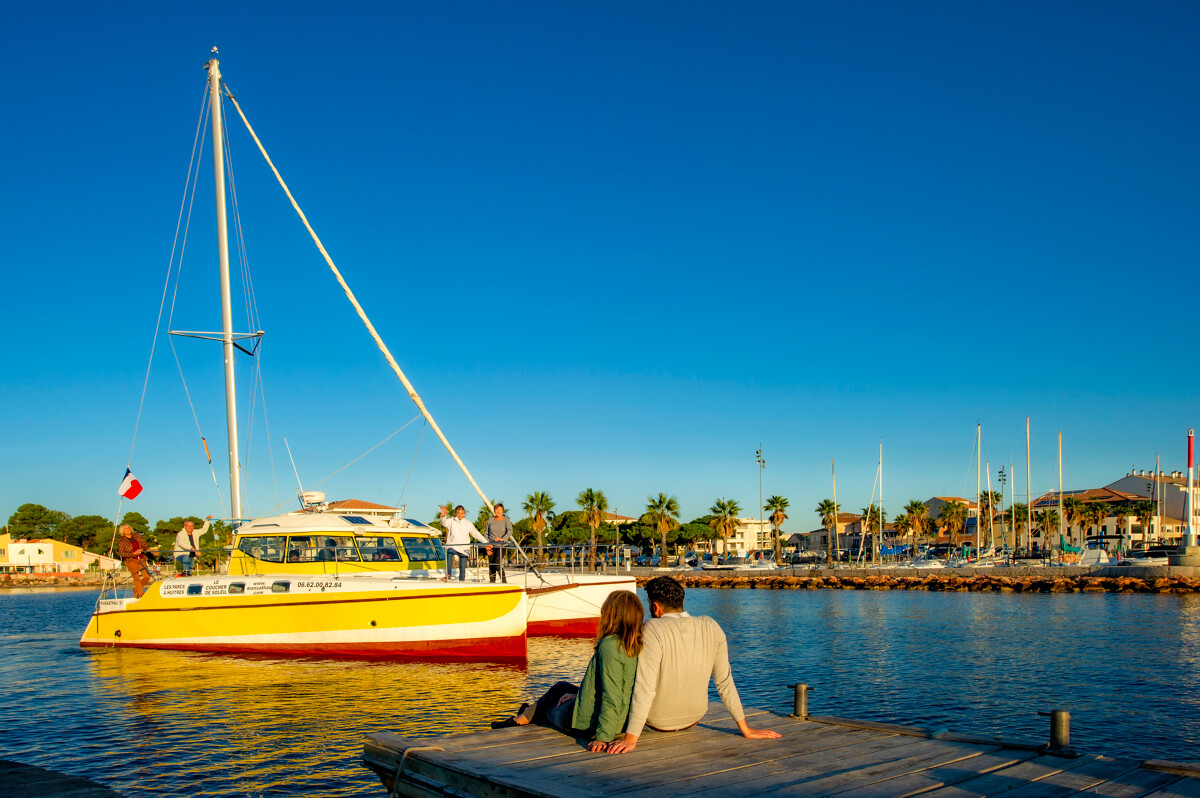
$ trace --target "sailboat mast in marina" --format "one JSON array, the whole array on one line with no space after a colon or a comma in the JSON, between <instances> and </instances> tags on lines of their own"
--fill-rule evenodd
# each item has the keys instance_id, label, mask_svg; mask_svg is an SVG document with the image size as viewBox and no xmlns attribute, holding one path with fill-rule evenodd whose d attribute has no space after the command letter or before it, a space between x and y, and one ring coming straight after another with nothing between
<instances>
[{"instance_id":1,"label":"sailboat mast in marina","mask_svg":"<svg viewBox=\"0 0 1200 798\"><path fill-rule=\"evenodd\" d=\"M635 590L632 577L539 573L535 568L513 568L508 583L494 584L479 579L448 581L446 558L438 530L398 514L389 519L331 512L321 500L297 513L254 519L243 518L234 369L236 340L259 335L233 333L225 186L224 127L221 114L223 95L233 104L269 165L270 160L233 96L224 90L217 58L206 63L211 114L222 324L232 517L235 527L227 574L181 576L151 583L140 596L119 596L115 580L102 591L79 645L86 647L129 647L274 654L505 660L524 660L526 634L594 634L601 604L614 590ZM357 313L413 400L477 492L492 507L426 409L335 266L277 172L270 166Z\"/></svg>"},{"instance_id":2,"label":"sailboat mast in marina","mask_svg":"<svg viewBox=\"0 0 1200 798\"><path fill-rule=\"evenodd\" d=\"M213 159L216 203L216 218L222 324L222 345L224 360L227 430L232 519L235 525L243 519L240 475L235 374L234 345L229 267L228 234L225 185L223 125L221 115L221 77L218 60L214 58L207 63L213 146Z\"/></svg>"}]
</instances>

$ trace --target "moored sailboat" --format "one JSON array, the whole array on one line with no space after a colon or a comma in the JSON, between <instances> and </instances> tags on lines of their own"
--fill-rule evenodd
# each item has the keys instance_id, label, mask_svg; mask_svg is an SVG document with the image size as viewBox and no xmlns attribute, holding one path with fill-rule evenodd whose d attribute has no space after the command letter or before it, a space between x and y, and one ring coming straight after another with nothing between
<instances>
[{"instance_id":1,"label":"moored sailboat","mask_svg":"<svg viewBox=\"0 0 1200 798\"><path fill-rule=\"evenodd\" d=\"M416 522L398 523L327 513L242 520L233 360L236 336L232 330L221 109L222 82L217 58L207 62L216 196L225 375L232 516L236 525L228 574L153 582L139 598L101 597L80 641L80 646L162 648L234 652L354 656L416 656L424 658L524 659L526 630L566 633L593 632L603 599L614 589L634 589L632 578L541 574L531 568L523 581L497 585L478 582L448 583L428 578L444 566L445 554L436 531ZM390 354L309 225L310 232L347 295L411 397L477 492L489 503Z\"/></svg>"}]
</instances>

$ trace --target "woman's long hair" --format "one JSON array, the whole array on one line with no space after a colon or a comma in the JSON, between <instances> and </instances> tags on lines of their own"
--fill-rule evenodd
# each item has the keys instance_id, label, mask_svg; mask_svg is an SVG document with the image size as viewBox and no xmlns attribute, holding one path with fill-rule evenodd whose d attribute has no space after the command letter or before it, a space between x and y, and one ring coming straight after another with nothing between
<instances>
[{"instance_id":1,"label":"woman's long hair","mask_svg":"<svg viewBox=\"0 0 1200 798\"><path fill-rule=\"evenodd\" d=\"M607 635L616 635L622 647L630 657L638 656L642 648L642 626L646 610L637 594L627 590L620 590L608 595L602 606L596 641L597 645Z\"/></svg>"}]
</instances>

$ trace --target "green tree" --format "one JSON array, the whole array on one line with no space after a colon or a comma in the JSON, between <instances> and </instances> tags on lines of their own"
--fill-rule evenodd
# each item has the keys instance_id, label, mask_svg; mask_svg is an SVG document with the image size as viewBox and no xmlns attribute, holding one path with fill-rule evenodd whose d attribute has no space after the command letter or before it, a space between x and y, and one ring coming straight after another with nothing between
<instances>
[{"instance_id":1,"label":"green tree","mask_svg":"<svg viewBox=\"0 0 1200 798\"><path fill-rule=\"evenodd\" d=\"M1044 549L1052 549L1055 543L1054 536L1057 531L1059 524L1059 515L1057 509L1049 508L1033 514L1035 521L1042 535L1042 544Z\"/></svg>"},{"instance_id":2,"label":"green tree","mask_svg":"<svg viewBox=\"0 0 1200 798\"><path fill-rule=\"evenodd\" d=\"M668 555L667 551L668 533L678 526L679 506L676 497L660 492L657 496L649 496L647 500L647 507L644 517L648 523L658 534L661 540L661 550L660 565L666 568Z\"/></svg>"},{"instance_id":3,"label":"green tree","mask_svg":"<svg viewBox=\"0 0 1200 798\"><path fill-rule=\"evenodd\" d=\"M543 538L548 525L548 518L552 519L555 503L548 493L536 491L527 495L522 507L531 523L531 528L535 532L539 553L538 558L542 558L541 550L544 546Z\"/></svg>"},{"instance_id":4,"label":"green tree","mask_svg":"<svg viewBox=\"0 0 1200 798\"><path fill-rule=\"evenodd\" d=\"M770 512L769 519L773 530L775 565L782 565L782 551L780 530L783 522L787 520L788 516L785 511L789 505L789 500L776 494L767 499L762 510Z\"/></svg>"},{"instance_id":5,"label":"green tree","mask_svg":"<svg viewBox=\"0 0 1200 798\"><path fill-rule=\"evenodd\" d=\"M715 531L722 541L722 553L728 553L728 539L738 527L737 517L741 510L739 503L735 500L729 500L720 497L709 510L714 516L709 524Z\"/></svg>"},{"instance_id":6,"label":"green tree","mask_svg":"<svg viewBox=\"0 0 1200 798\"><path fill-rule=\"evenodd\" d=\"M59 527L69 521L71 517L67 513L50 509L38 504L28 503L19 506L17 510L9 519L7 526L13 539L36 539L47 538L61 540L58 534Z\"/></svg>"},{"instance_id":7,"label":"green tree","mask_svg":"<svg viewBox=\"0 0 1200 798\"><path fill-rule=\"evenodd\" d=\"M1153 501L1140 501L1135 504L1134 511L1139 522L1142 526L1143 532L1143 540L1148 542L1152 540L1154 518L1156 517L1155 504Z\"/></svg>"},{"instance_id":8,"label":"green tree","mask_svg":"<svg viewBox=\"0 0 1200 798\"><path fill-rule=\"evenodd\" d=\"M862 509L863 526L864 532L870 534L872 538L884 528L886 516L881 508L872 503L867 508ZM872 556L874 559L874 546L872 543ZM866 546L865 539L861 545Z\"/></svg>"},{"instance_id":9,"label":"green tree","mask_svg":"<svg viewBox=\"0 0 1200 798\"><path fill-rule=\"evenodd\" d=\"M956 545L956 538L965 526L969 515L968 507L961 501L956 499L947 502L943 505L938 520L941 526L947 529L949 542L952 547Z\"/></svg>"},{"instance_id":10,"label":"green tree","mask_svg":"<svg viewBox=\"0 0 1200 798\"><path fill-rule=\"evenodd\" d=\"M905 515L909 520L908 524L911 535L911 553L915 555L928 522L929 508L922 500L913 499L905 507Z\"/></svg>"},{"instance_id":11,"label":"green tree","mask_svg":"<svg viewBox=\"0 0 1200 798\"><path fill-rule=\"evenodd\" d=\"M58 533L63 541L91 551L102 551L97 548L98 541L102 539L110 541L113 534L113 523L109 519L95 515L75 516L58 527Z\"/></svg>"},{"instance_id":12,"label":"green tree","mask_svg":"<svg viewBox=\"0 0 1200 798\"><path fill-rule=\"evenodd\" d=\"M835 551L838 547L836 526L839 509L833 500L828 498L822 500L815 510L819 515L823 527L829 535L829 542L826 549L826 562L832 562Z\"/></svg>"},{"instance_id":13,"label":"green tree","mask_svg":"<svg viewBox=\"0 0 1200 798\"><path fill-rule=\"evenodd\" d=\"M1027 531L1029 516L1028 505L1021 503L1016 503L1010 509L1010 516L1011 524L1014 530L1014 545L1019 548L1022 546L1021 541L1021 536L1024 531Z\"/></svg>"},{"instance_id":14,"label":"green tree","mask_svg":"<svg viewBox=\"0 0 1200 798\"><path fill-rule=\"evenodd\" d=\"M1094 527L1096 536L1104 535L1103 526L1110 513L1110 509L1108 504L1104 502L1093 502L1088 505L1086 509L1087 522ZM1103 547L1103 541L1099 541L1102 547Z\"/></svg>"},{"instance_id":15,"label":"green tree","mask_svg":"<svg viewBox=\"0 0 1200 798\"><path fill-rule=\"evenodd\" d=\"M581 507L587 525L591 531L589 563L592 568L596 568L597 547L596 530L603 521L608 505L607 499L603 492L587 488L580 492L575 502Z\"/></svg>"},{"instance_id":16,"label":"green tree","mask_svg":"<svg viewBox=\"0 0 1200 798\"><path fill-rule=\"evenodd\" d=\"M1087 510L1083 502L1075 496L1069 496L1062 499L1062 506L1063 520L1067 527L1067 538L1074 546L1074 538L1073 528L1078 525L1080 529L1080 538L1083 538L1083 525Z\"/></svg>"}]
</instances>

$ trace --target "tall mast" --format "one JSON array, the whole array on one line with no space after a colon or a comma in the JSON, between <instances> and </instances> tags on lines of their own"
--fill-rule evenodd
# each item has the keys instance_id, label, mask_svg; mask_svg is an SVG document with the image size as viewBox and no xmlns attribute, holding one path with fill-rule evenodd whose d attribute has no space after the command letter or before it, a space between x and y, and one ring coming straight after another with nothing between
<instances>
[{"instance_id":1,"label":"tall mast","mask_svg":"<svg viewBox=\"0 0 1200 798\"><path fill-rule=\"evenodd\" d=\"M1060 541L1064 540L1063 519L1063 503L1062 466L1062 433L1060 429L1058 433L1058 529L1060 536Z\"/></svg>"},{"instance_id":2,"label":"tall mast","mask_svg":"<svg viewBox=\"0 0 1200 798\"><path fill-rule=\"evenodd\" d=\"M981 456L981 423L977 423L977 440L976 444L977 454L977 494L976 543L976 559L978 559L981 548L982 497L981 474L982 463Z\"/></svg>"},{"instance_id":3,"label":"tall mast","mask_svg":"<svg viewBox=\"0 0 1200 798\"><path fill-rule=\"evenodd\" d=\"M1158 532L1155 539L1161 543L1163 539L1163 534L1164 524L1161 511L1161 484L1160 480L1161 470L1160 454L1156 453L1156 460L1154 480L1154 489L1155 517L1157 521Z\"/></svg>"},{"instance_id":4,"label":"tall mast","mask_svg":"<svg viewBox=\"0 0 1200 798\"><path fill-rule=\"evenodd\" d=\"M878 540L879 548L875 558L876 562L882 562L882 556L881 552L884 535L883 487L883 475L882 466L883 446L882 439L879 444L879 492L880 504L878 513L880 521L880 527L878 535Z\"/></svg>"},{"instance_id":5,"label":"tall mast","mask_svg":"<svg viewBox=\"0 0 1200 798\"><path fill-rule=\"evenodd\" d=\"M838 521L839 509L837 505L836 486L836 476L835 461L831 457L831 471L833 486L834 518L832 543L833 547L829 561L832 561L832 554L836 553L840 562L840 556L838 534Z\"/></svg>"},{"instance_id":6,"label":"tall mast","mask_svg":"<svg viewBox=\"0 0 1200 798\"><path fill-rule=\"evenodd\" d=\"M1030 432L1030 420L1027 416L1026 422L1027 486L1027 532L1028 540L1032 541L1032 507L1031 484ZM1045 543L1043 538L1043 548Z\"/></svg>"},{"instance_id":7,"label":"tall mast","mask_svg":"<svg viewBox=\"0 0 1200 798\"><path fill-rule=\"evenodd\" d=\"M986 463L988 476L987 479L989 518L988 516L989 538L989 548L994 550L994 528L993 524L994 514L994 508L992 505L992 486L990 474L990 462Z\"/></svg>"},{"instance_id":8,"label":"tall mast","mask_svg":"<svg viewBox=\"0 0 1200 798\"><path fill-rule=\"evenodd\" d=\"M211 112L218 248L222 319L222 339L223 343L232 517L236 523L242 516L235 382L234 353L229 267L223 144L223 132L221 112L219 59L213 58L207 64Z\"/></svg>"}]
</instances>

